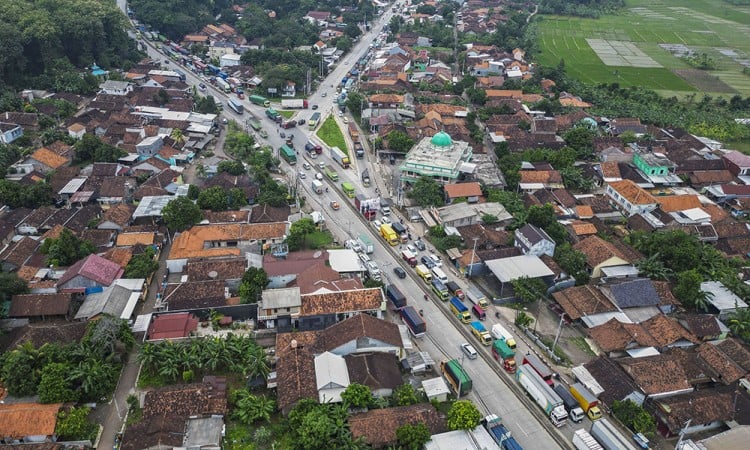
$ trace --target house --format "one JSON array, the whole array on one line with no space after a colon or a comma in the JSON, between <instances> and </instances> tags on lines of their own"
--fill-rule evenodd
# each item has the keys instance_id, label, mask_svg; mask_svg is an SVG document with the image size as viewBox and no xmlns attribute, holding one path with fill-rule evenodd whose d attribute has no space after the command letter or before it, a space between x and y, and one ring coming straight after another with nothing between
<instances>
[{"instance_id":1,"label":"house","mask_svg":"<svg viewBox=\"0 0 750 450\"><path fill-rule=\"evenodd\" d=\"M196 316L188 312L175 313L159 314L154 317L148 327L146 334L146 340L152 341L163 340L183 339L188 337L198 328L199 320Z\"/></svg>"},{"instance_id":2,"label":"house","mask_svg":"<svg viewBox=\"0 0 750 450\"><path fill-rule=\"evenodd\" d=\"M602 324L614 317L621 314L616 306L598 289L594 286L590 285L584 285L582 286L575 286L554 292L552 295L554 299L560 306L566 315L573 321L581 320L588 328Z\"/></svg>"},{"instance_id":3,"label":"house","mask_svg":"<svg viewBox=\"0 0 750 450\"><path fill-rule=\"evenodd\" d=\"M345 355L345 360L350 382L360 384L368 387L374 396L378 398L387 398L392 396L394 390L403 383L400 370L400 366L395 355L378 352L371 353L360 353Z\"/></svg>"},{"instance_id":4,"label":"house","mask_svg":"<svg viewBox=\"0 0 750 450\"><path fill-rule=\"evenodd\" d=\"M343 400L341 395L350 384L346 362L343 357L326 351L314 357L316 387L318 394L318 401L321 403L341 403Z\"/></svg>"},{"instance_id":5,"label":"house","mask_svg":"<svg viewBox=\"0 0 750 450\"><path fill-rule=\"evenodd\" d=\"M730 151L721 156L724 161L727 169L735 176L740 178L750 176L750 156L744 154L738 151Z\"/></svg>"},{"instance_id":6,"label":"house","mask_svg":"<svg viewBox=\"0 0 750 450\"><path fill-rule=\"evenodd\" d=\"M380 288L372 288L346 291L301 295L301 306L298 320L292 317L292 324L295 329L304 330L324 329L349 318L364 314L381 319L383 315L382 307L386 301Z\"/></svg>"},{"instance_id":7,"label":"house","mask_svg":"<svg viewBox=\"0 0 750 450\"><path fill-rule=\"evenodd\" d=\"M130 224L132 220L132 216L136 208L131 205L120 203L106 210L102 216L101 221L97 224L96 228L100 230L112 230L120 232Z\"/></svg>"},{"instance_id":8,"label":"house","mask_svg":"<svg viewBox=\"0 0 750 450\"><path fill-rule=\"evenodd\" d=\"M645 395L650 399L656 399L690 392L694 389L689 385L684 371L676 358L669 355L657 355L638 358L624 358L617 361Z\"/></svg>"},{"instance_id":9,"label":"house","mask_svg":"<svg viewBox=\"0 0 750 450\"><path fill-rule=\"evenodd\" d=\"M628 179L624 179L619 181L608 183L604 193L625 215L629 217L635 214L649 212L657 207L658 202L651 194L640 187L634 182Z\"/></svg>"},{"instance_id":10,"label":"house","mask_svg":"<svg viewBox=\"0 0 750 450\"><path fill-rule=\"evenodd\" d=\"M50 319L67 319L71 311L71 306L72 294L66 293L54 294L30 294L14 295L11 299L10 308L7 314L8 318L26 318L32 321L39 320L44 321Z\"/></svg>"},{"instance_id":11,"label":"house","mask_svg":"<svg viewBox=\"0 0 750 450\"><path fill-rule=\"evenodd\" d=\"M366 412L352 415L348 418L349 426L353 439L363 438L365 442L375 448L382 448L397 444L396 429L403 425L425 424L432 434L437 434L445 431L445 422L432 404L421 403L414 405L370 410Z\"/></svg>"},{"instance_id":12,"label":"house","mask_svg":"<svg viewBox=\"0 0 750 450\"><path fill-rule=\"evenodd\" d=\"M584 364L584 368L588 371L598 384L603 388L603 392L597 396L603 403L611 407L615 401L621 401L630 400L641 406L646 398L632 379L627 374L620 365L610 358L606 356L600 356Z\"/></svg>"},{"instance_id":13,"label":"house","mask_svg":"<svg viewBox=\"0 0 750 450\"><path fill-rule=\"evenodd\" d=\"M725 339L728 329L718 320L716 316L709 314L689 314L679 319L679 321L683 327L689 331L700 340L704 341L708 341L720 339Z\"/></svg>"},{"instance_id":14,"label":"house","mask_svg":"<svg viewBox=\"0 0 750 450\"><path fill-rule=\"evenodd\" d=\"M661 299L651 280L647 278L625 278L623 279L613 280L600 286L601 292L628 317L628 321L639 323L660 314L659 304L661 303Z\"/></svg>"},{"instance_id":15,"label":"house","mask_svg":"<svg viewBox=\"0 0 750 450\"><path fill-rule=\"evenodd\" d=\"M223 280L208 280L206 281L191 281L172 284L167 285L160 303L156 308L165 308L171 311L189 310L220 307L226 305L230 295L228 288L226 288Z\"/></svg>"},{"instance_id":16,"label":"house","mask_svg":"<svg viewBox=\"0 0 750 450\"><path fill-rule=\"evenodd\" d=\"M69 136L77 140L81 140L86 132L86 127L82 124L77 122L72 124L67 128Z\"/></svg>"},{"instance_id":17,"label":"house","mask_svg":"<svg viewBox=\"0 0 750 450\"><path fill-rule=\"evenodd\" d=\"M750 404L747 392L728 388L713 388L676 395L654 401L650 406L657 421L657 428L663 436L668 437L698 433L704 433L721 428L726 427L728 423L748 424L747 408Z\"/></svg>"},{"instance_id":18,"label":"house","mask_svg":"<svg viewBox=\"0 0 750 450\"><path fill-rule=\"evenodd\" d=\"M650 181L655 184L679 184L683 181L674 174L675 170L677 166L665 156L662 153L649 152L645 153L635 153L633 156L633 163L642 174Z\"/></svg>"},{"instance_id":19,"label":"house","mask_svg":"<svg viewBox=\"0 0 750 450\"><path fill-rule=\"evenodd\" d=\"M523 254L538 256L546 255L552 257L555 251L555 242L545 231L531 224L527 224L522 227L515 230L514 234L515 238L514 243L515 247L520 248Z\"/></svg>"},{"instance_id":20,"label":"house","mask_svg":"<svg viewBox=\"0 0 750 450\"><path fill-rule=\"evenodd\" d=\"M447 184L444 186L444 190L446 198L446 203L450 204L459 199L464 199L469 203L477 203L482 195L480 183L476 182L467 182L469 183Z\"/></svg>"},{"instance_id":21,"label":"house","mask_svg":"<svg viewBox=\"0 0 750 450\"><path fill-rule=\"evenodd\" d=\"M445 227L459 227L477 224L481 222L483 216L488 215L494 216L499 223L510 221L513 217L505 208L501 203L479 203L471 204L461 202L430 210L430 214L435 220L439 224Z\"/></svg>"},{"instance_id":22,"label":"house","mask_svg":"<svg viewBox=\"0 0 750 450\"><path fill-rule=\"evenodd\" d=\"M105 314L118 318L126 320L130 320L138 302L142 297L146 279L118 279L111 285L100 292L95 292L87 295L81 306L75 316L75 320L90 320Z\"/></svg>"},{"instance_id":23,"label":"house","mask_svg":"<svg viewBox=\"0 0 750 450\"><path fill-rule=\"evenodd\" d=\"M586 258L587 265L592 277L595 278L602 276L602 269L607 267L622 266L629 265L635 261L620 248L614 244L601 238L597 235L593 235L577 243L572 248L583 253Z\"/></svg>"},{"instance_id":24,"label":"house","mask_svg":"<svg viewBox=\"0 0 750 450\"><path fill-rule=\"evenodd\" d=\"M125 96L132 92L133 92L133 84L129 82L125 81L107 80L100 85L100 94L114 95L121 96Z\"/></svg>"},{"instance_id":25,"label":"house","mask_svg":"<svg viewBox=\"0 0 750 450\"><path fill-rule=\"evenodd\" d=\"M31 164L34 168L34 169L46 174L47 173L69 165L71 162L70 158L61 156L49 149L42 147L30 155L26 162L27 164Z\"/></svg>"},{"instance_id":26,"label":"house","mask_svg":"<svg viewBox=\"0 0 750 450\"><path fill-rule=\"evenodd\" d=\"M719 320L725 321L731 315L742 309L747 309L748 305L739 297L733 293L722 283L718 281L707 281L701 283L700 290L707 293L707 300L710 312L718 313Z\"/></svg>"},{"instance_id":27,"label":"house","mask_svg":"<svg viewBox=\"0 0 750 450\"><path fill-rule=\"evenodd\" d=\"M656 343L655 347L661 351L671 348L679 348L692 347L700 341L687 330L676 320L668 317L662 314L658 314L649 319L639 323L645 331L653 337Z\"/></svg>"},{"instance_id":28,"label":"house","mask_svg":"<svg viewBox=\"0 0 750 450\"><path fill-rule=\"evenodd\" d=\"M511 296L512 290L511 282L521 278L539 278L547 284L551 284L555 274L539 257L532 255L523 255L484 261L485 265L501 284L500 297L503 298Z\"/></svg>"},{"instance_id":29,"label":"house","mask_svg":"<svg viewBox=\"0 0 750 450\"><path fill-rule=\"evenodd\" d=\"M655 347L658 345L653 336L646 332L640 324L628 323L621 322L614 318L603 324L591 328L587 330L590 337L599 353L611 357L618 357L625 356L627 351Z\"/></svg>"},{"instance_id":30,"label":"house","mask_svg":"<svg viewBox=\"0 0 750 450\"><path fill-rule=\"evenodd\" d=\"M23 136L23 128L19 125L14 123L10 123L0 122L0 143L5 144L9 144L13 142L17 139Z\"/></svg>"},{"instance_id":31,"label":"house","mask_svg":"<svg viewBox=\"0 0 750 450\"><path fill-rule=\"evenodd\" d=\"M288 287L290 288L268 289L264 290L258 305L258 319L259 323L263 323L266 328L272 329L277 327L277 321L281 315L281 318L279 322L280 330L288 331L292 331L291 320L294 318L298 318L302 301L300 295L300 291L299 287Z\"/></svg>"},{"instance_id":32,"label":"house","mask_svg":"<svg viewBox=\"0 0 750 450\"><path fill-rule=\"evenodd\" d=\"M56 286L59 292L83 292L88 288L100 287L103 288L111 285L114 281L122 276L124 272L123 268L117 264L97 255L92 254L74 264L67 269L61 278L57 281Z\"/></svg>"},{"instance_id":33,"label":"house","mask_svg":"<svg viewBox=\"0 0 750 450\"><path fill-rule=\"evenodd\" d=\"M732 384L743 378L746 378L750 373L750 351L741 343L735 339L731 338L720 341L707 342L700 345L697 349L697 353L702 361L715 371L716 375L715 381L727 385Z\"/></svg>"},{"instance_id":34,"label":"house","mask_svg":"<svg viewBox=\"0 0 750 450\"><path fill-rule=\"evenodd\" d=\"M55 442L56 438L55 432L59 411L62 405L61 403L44 404L34 403L20 403L8 404L0 403L0 436L11 443Z\"/></svg>"}]
</instances>

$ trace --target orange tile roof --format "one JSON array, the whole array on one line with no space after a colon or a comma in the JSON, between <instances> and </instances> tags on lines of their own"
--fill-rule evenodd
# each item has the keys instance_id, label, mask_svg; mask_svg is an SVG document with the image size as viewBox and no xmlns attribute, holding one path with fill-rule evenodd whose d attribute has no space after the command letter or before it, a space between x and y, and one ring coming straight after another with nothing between
<instances>
[{"instance_id":1,"label":"orange tile roof","mask_svg":"<svg viewBox=\"0 0 750 450\"><path fill-rule=\"evenodd\" d=\"M64 165L69 162L69 159L59 155L56 153L44 147L43 147L35 151L31 156L31 158L43 164L52 169L56 169Z\"/></svg>"},{"instance_id":2,"label":"orange tile roof","mask_svg":"<svg viewBox=\"0 0 750 450\"><path fill-rule=\"evenodd\" d=\"M640 187L631 180L625 179L625 180L609 183L610 186L629 202L634 205L656 204L657 200L648 192Z\"/></svg>"},{"instance_id":3,"label":"orange tile roof","mask_svg":"<svg viewBox=\"0 0 750 450\"><path fill-rule=\"evenodd\" d=\"M604 178L617 178L621 179L622 178L618 163L614 161L605 161L600 164L601 171Z\"/></svg>"},{"instance_id":4,"label":"orange tile roof","mask_svg":"<svg viewBox=\"0 0 750 450\"><path fill-rule=\"evenodd\" d=\"M665 212L676 212L701 207L701 204L697 195L672 195L668 196L657 196L656 200L659 204L661 209Z\"/></svg>"},{"instance_id":5,"label":"orange tile roof","mask_svg":"<svg viewBox=\"0 0 750 450\"><path fill-rule=\"evenodd\" d=\"M521 99L523 96L523 92L520 90L495 90L491 89L485 91L488 98L508 98Z\"/></svg>"},{"instance_id":6,"label":"orange tile roof","mask_svg":"<svg viewBox=\"0 0 750 450\"><path fill-rule=\"evenodd\" d=\"M34 435L43 436L51 436L55 434L55 429L58 411L62 405L61 403L50 404L28 403L19 403L17 404L0 404L0 436L15 438L21 438Z\"/></svg>"},{"instance_id":7,"label":"orange tile roof","mask_svg":"<svg viewBox=\"0 0 750 450\"><path fill-rule=\"evenodd\" d=\"M263 223L259 224L228 224L195 226L179 235L174 241L168 259L177 259L222 256L241 255L240 249L236 247L218 247L206 248L206 242L245 241L280 239L286 234L287 223Z\"/></svg>"},{"instance_id":8,"label":"orange tile roof","mask_svg":"<svg viewBox=\"0 0 750 450\"><path fill-rule=\"evenodd\" d=\"M139 244L146 245L150 245L154 244L155 238L155 234L152 232L136 232L134 233L123 233L118 235L117 239L116 246L120 247L124 247L131 246Z\"/></svg>"},{"instance_id":9,"label":"orange tile roof","mask_svg":"<svg viewBox=\"0 0 750 450\"><path fill-rule=\"evenodd\" d=\"M119 265L124 268L126 267L133 256L133 249L128 247L115 247L102 254L102 257Z\"/></svg>"},{"instance_id":10,"label":"orange tile roof","mask_svg":"<svg viewBox=\"0 0 750 450\"><path fill-rule=\"evenodd\" d=\"M579 236L597 234L597 229L595 225L589 222L583 221L576 221L571 223L571 227L575 235Z\"/></svg>"},{"instance_id":11,"label":"orange tile roof","mask_svg":"<svg viewBox=\"0 0 750 450\"><path fill-rule=\"evenodd\" d=\"M587 205L579 205L574 209L576 209L576 213L577 217L583 219L590 218L594 216L593 208L591 206Z\"/></svg>"},{"instance_id":12,"label":"orange tile roof","mask_svg":"<svg viewBox=\"0 0 750 450\"><path fill-rule=\"evenodd\" d=\"M404 95L390 94L377 94L369 96L369 102L380 103L403 103L404 99Z\"/></svg>"},{"instance_id":13,"label":"orange tile roof","mask_svg":"<svg viewBox=\"0 0 750 450\"><path fill-rule=\"evenodd\" d=\"M449 198L458 198L465 197L482 196L481 185L477 182L470 182L468 183L449 184L444 186L444 189Z\"/></svg>"}]
</instances>

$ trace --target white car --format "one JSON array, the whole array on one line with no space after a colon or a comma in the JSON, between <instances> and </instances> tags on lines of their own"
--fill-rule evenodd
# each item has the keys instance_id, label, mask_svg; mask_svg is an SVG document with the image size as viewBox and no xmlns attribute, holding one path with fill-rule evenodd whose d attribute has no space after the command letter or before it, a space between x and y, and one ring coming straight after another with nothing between
<instances>
[{"instance_id":1,"label":"white car","mask_svg":"<svg viewBox=\"0 0 750 450\"><path fill-rule=\"evenodd\" d=\"M413 246L411 245L407 245L407 250L413 253L418 253L417 249Z\"/></svg>"},{"instance_id":2,"label":"white car","mask_svg":"<svg viewBox=\"0 0 750 450\"><path fill-rule=\"evenodd\" d=\"M392 222L390 218L385 216L380 219L381 223L386 224L391 224Z\"/></svg>"},{"instance_id":3,"label":"white car","mask_svg":"<svg viewBox=\"0 0 750 450\"><path fill-rule=\"evenodd\" d=\"M343 122L346 124L348 124L348 119L347 117L343 117Z\"/></svg>"},{"instance_id":4,"label":"white car","mask_svg":"<svg viewBox=\"0 0 750 450\"><path fill-rule=\"evenodd\" d=\"M475 359L479 356L476 350L471 344L467 343L462 343L460 346L462 351L466 354L469 359Z\"/></svg>"},{"instance_id":5,"label":"white car","mask_svg":"<svg viewBox=\"0 0 750 450\"><path fill-rule=\"evenodd\" d=\"M318 162L318 167L322 169L324 169L326 167L326 163L325 161L322 161Z\"/></svg>"},{"instance_id":6,"label":"white car","mask_svg":"<svg viewBox=\"0 0 750 450\"><path fill-rule=\"evenodd\" d=\"M302 171L301 170L298 174L299 178L302 179L306 179L306 173Z\"/></svg>"},{"instance_id":7,"label":"white car","mask_svg":"<svg viewBox=\"0 0 750 450\"><path fill-rule=\"evenodd\" d=\"M380 220L375 220L371 222L373 227L377 230L380 230L382 223Z\"/></svg>"},{"instance_id":8,"label":"white car","mask_svg":"<svg viewBox=\"0 0 750 450\"><path fill-rule=\"evenodd\" d=\"M321 173L317 172L315 176L316 179L320 181L324 180L323 179L323 175Z\"/></svg>"},{"instance_id":9,"label":"white car","mask_svg":"<svg viewBox=\"0 0 750 450\"><path fill-rule=\"evenodd\" d=\"M353 250L358 253L362 251L362 249L360 245L356 240L352 239L345 241L345 248Z\"/></svg>"},{"instance_id":10,"label":"white car","mask_svg":"<svg viewBox=\"0 0 750 450\"><path fill-rule=\"evenodd\" d=\"M303 163L303 167L305 170L309 170L311 169L311 165L309 163L305 162Z\"/></svg>"},{"instance_id":11,"label":"white car","mask_svg":"<svg viewBox=\"0 0 750 450\"><path fill-rule=\"evenodd\" d=\"M436 268L437 267L442 267L442 262L441 260L438 256L434 254L430 254L429 257L433 262Z\"/></svg>"},{"instance_id":12,"label":"white car","mask_svg":"<svg viewBox=\"0 0 750 450\"><path fill-rule=\"evenodd\" d=\"M325 93L324 91L321 95L321 97L326 97L327 95L326 91Z\"/></svg>"},{"instance_id":13,"label":"white car","mask_svg":"<svg viewBox=\"0 0 750 450\"><path fill-rule=\"evenodd\" d=\"M338 115L339 117L343 117L343 113L342 111L338 111Z\"/></svg>"}]
</instances>

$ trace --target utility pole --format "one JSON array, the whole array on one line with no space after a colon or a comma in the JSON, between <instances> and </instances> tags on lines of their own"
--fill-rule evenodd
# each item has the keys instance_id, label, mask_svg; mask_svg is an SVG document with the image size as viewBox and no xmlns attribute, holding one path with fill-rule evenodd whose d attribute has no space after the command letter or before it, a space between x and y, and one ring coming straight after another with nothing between
<instances>
[{"instance_id":1,"label":"utility pole","mask_svg":"<svg viewBox=\"0 0 750 450\"><path fill-rule=\"evenodd\" d=\"M468 277L470 278L472 274L474 262L475 262L475 254L478 237L473 237L475 238L472 238L474 242L472 252L472 258L469 266Z\"/></svg>"}]
</instances>

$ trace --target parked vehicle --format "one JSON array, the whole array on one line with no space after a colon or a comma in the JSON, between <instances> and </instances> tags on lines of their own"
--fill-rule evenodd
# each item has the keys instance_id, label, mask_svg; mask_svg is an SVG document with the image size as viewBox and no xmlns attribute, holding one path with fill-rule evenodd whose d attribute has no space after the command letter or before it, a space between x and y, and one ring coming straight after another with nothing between
<instances>
[{"instance_id":1,"label":"parked vehicle","mask_svg":"<svg viewBox=\"0 0 750 450\"><path fill-rule=\"evenodd\" d=\"M510 431L504 426L500 417L494 414L492 414L485 417L481 422L495 442L504 450L523 450L520 444L512 436Z\"/></svg>"},{"instance_id":2,"label":"parked vehicle","mask_svg":"<svg viewBox=\"0 0 750 450\"><path fill-rule=\"evenodd\" d=\"M471 321L471 317L466 306L456 297L452 297L450 300L450 307L451 311L455 317L459 320L464 323L468 323Z\"/></svg>"},{"instance_id":3,"label":"parked vehicle","mask_svg":"<svg viewBox=\"0 0 750 450\"><path fill-rule=\"evenodd\" d=\"M482 309L476 305L472 305L471 309L474 316L480 320L485 320L486 318L486 312Z\"/></svg>"},{"instance_id":4,"label":"parked vehicle","mask_svg":"<svg viewBox=\"0 0 750 450\"><path fill-rule=\"evenodd\" d=\"M606 418L601 419L593 422L589 432L601 445L606 450L637 450L624 435Z\"/></svg>"},{"instance_id":5,"label":"parked vehicle","mask_svg":"<svg viewBox=\"0 0 750 450\"><path fill-rule=\"evenodd\" d=\"M603 448L595 438L584 429L579 429L574 432L572 442L577 450L604 450Z\"/></svg>"},{"instance_id":6,"label":"parked vehicle","mask_svg":"<svg viewBox=\"0 0 750 450\"><path fill-rule=\"evenodd\" d=\"M432 276L430 270L425 266L421 264L417 264L419 265L415 266L415 270L417 273L425 282L430 283L432 278Z\"/></svg>"},{"instance_id":7,"label":"parked vehicle","mask_svg":"<svg viewBox=\"0 0 750 450\"><path fill-rule=\"evenodd\" d=\"M475 287L471 287L467 289L466 295L470 302L477 305L485 310L489 308L489 304L485 296L480 290Z\"/></svg>"},{"instance_id":8,"label":"parked vehicle","mask_svg":"<svg viewBox=\"0 0 750 450\"><path fill-rule=\"evenodd\" d=\"M483 345L488 346L492 343L492 339L490 333L486 329L482 323L478 321L474 321L470 323L471 330L474 335Z\"/></svg>"},{"instance_id":9,"label":"parked vehicle","mask_svg":"<svg viewBox=\"0 0 750 450\"><path fill-rule=\"evenodd\" d=\"M337 147L333 146L335 147L330 147L330 157L339 164L342 168L347 169L350 165L350 160L347 154Z\"/></svg>"},{"instance_id":10,"label":"parked vehicle","mask_svg":"<svg viewBox=\"0 0 750 450\"><path fill-rule=\"evenodd\" d=\"M446 283L449 281L447 275L438 267L436 266L431 269L433 274L433 277L440 280L441 282Z\"/></svg>"},{"instance_id":11,"label":"parked vehicle","mask_svg":"<svg viewBox=\"0 0 750 450\"><path fill-rule=\"evenodd\" d=\"M516 379L528 394L546 414L554 425L558 427L564 426L567 421L568 414L565 408L562 400L541 378L532 367L527 364L523 364L516 372Z\"/></svg>"},{"instance_id":12,"label":"parked vehicle","mask_svg":"<svg viewBox=\"0 0 750 450\"><path fill-rule=\"evenodd\" d=\"M232 98L230 98L227 103L228 106L237 113L237 114L242 115L244 111L244 107L240 101L236 99Z\"/></svg>"},{"instance_id":13,"label":"parked vehicle","mask_svg":"<svg viewBox=\"0 0 750 450\"><path fill-rule=\"evenodd\" d=\"M280 101L282 107L288 109L308 109L308 101L303 99L284 99Z\"/></svg>"},{"instance_id":14,"label":"parked vehicle","mask_svg":"<svg viewBox=\"0 0 750 450\"><path fill-rule=\"evenodd\" d=\"M456 282L452 281L447 281L449 282L445 283L447 288L448 288L450 293L455 296L462 300L464 300L465 297L463 291Z\"/></svg>"},{"instance_id":15,"label":"parked vehicle","mask_svg":"<svg viewBox=\"0 0 750 450\"><path fill-rule=\"evenodd\" d=\"M438 280L433 278L430 283L432 290L439 299L443 301L447 301L450 295L446 287L442 282Z\"/></svg>"},{"instance_id":16,"label":"parked vehicle","mask_svg":"<svg viewBox=\"0 0 750 450\"><path fill-rule=\"evenodd\" d=\"M602 414L600 409L598 406L600 401L580 383L574 383L569 388L571 395L576 399L583 410L586 413L590 420L595 421L602 418Z\"/></svg>"},{"instance_id":17,"label":"parked vehicle","mask_svg":"<svg viewBox=\"0 0 750 450\"><path fill-rule=\"evenodd\" d=\"M394 307L394 309L399 310L406 306L407 300L404 294L393 284L389 284L386 290L386 295L391 301Z\"/></svg>"},{"instance_id":18,"label":"parked vehicle","mask_svg":"<svg viewBox=\"0 0 750 450\"><path fill-rule=\"evenodd\" d=\"M553 389L559 395L562 400L571 420L575 423L579 423L583 421L585 414L583 410L579 405L577 400L573 397L567 387L566 387L561 384L556 384Z\"/></svg>"},{"instance_id":19,"label":"parked vehicle","mask_svg":"<svg viewBox=\"0 0 750 450\"><path fill-rule=\"evenodd\" d=\"M370 254L374 252L374 246L370 238L365 234L362 234L358 236L357 240L360 245L362 249L365 253Z\"/></svg>"},{"instance_id":20,"label":"parked vehicle","mask_svg":"<svg viewBox=\"0 0 750 450\"><path fill-rule=\"evenodd\" d=\"M547 384L551 387L554 386L553 373L551 369L538 357L535 354L529 353L524 355L523 364L527 364L534 369L541 379Z\"/></svg>"},{"instance_id":21,"label":"parked vehicle","mask_svg":"<svg viewBox=\"0 0 750 450\"><path fill-rule=\"evenodd\" d=\"M492 336L496 339L500 339L504 340L511 350L515 350L516 346L516 342L512 335L505 327L500 324L494 324L492 327Z\"/></svg>"},{"instance_id":22,"label":"parked vehicle","mask_svg":"<svg viewBox=\"0 0 750 450\"><path fill-rule=\"evenodd\" d=\"M441 361L440 366L444 376L452 390L457 397L468 394L472 388L472 381L459 362L454 359L449 361Z\"/></svg>"},{"instance_id":23,"label":"parked vehicle","mask_svg":"<svg viewBox=\"0 0 750 450\"><path fill-rule=\"evenodd\" d=\"M400 310L401 317L412 335L416 338L421 338L426 332L426 324L419 313L411 306L408 305Z\"/></svg>"},{"instance_id":24,"label":"parked vehicle","mask_svg":"<svg viewBox=\"0 0 750 450\"><path fill-rule=\"evenodd\" d=\"M407 249L403 249L401 253L402 258L412 267L416 266L417 264L416 254Z\"/></svg>"},{"instance_id":25,"label":"parked vehicle","mask_svg":"<svg viewBox=\"0 0 750 450\"><path fill-rule=\"evenodd\" d=\"M492 346L492 354L495 359L501 363L506 372L511 373L515 373L516 371L515 352L508 347L504 340L494 340Z\"/></svg>"}]
</instances>

